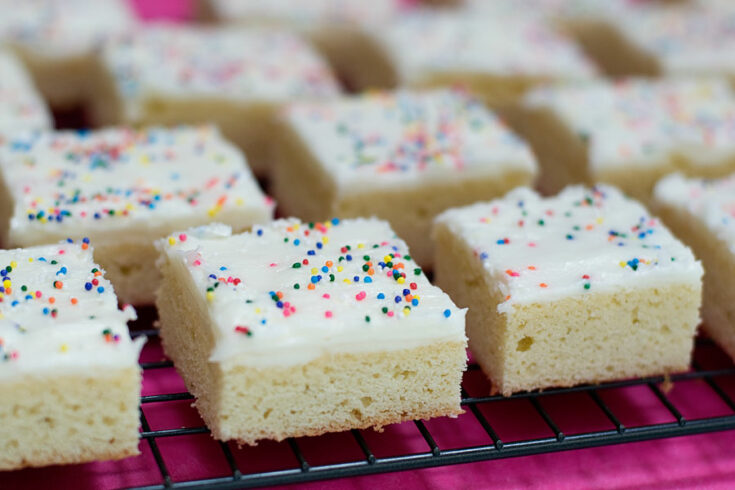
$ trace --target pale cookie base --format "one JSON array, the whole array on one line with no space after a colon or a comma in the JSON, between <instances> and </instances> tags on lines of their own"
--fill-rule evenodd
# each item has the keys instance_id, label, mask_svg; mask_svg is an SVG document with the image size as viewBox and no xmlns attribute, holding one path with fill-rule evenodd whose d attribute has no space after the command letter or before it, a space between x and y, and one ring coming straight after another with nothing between
<instances>
[{"instance_id":1,"label":"pale cookie base","mask_svg":"<svg viewBox=\"0 0 735 490\"><path fill-rule=\"evenodd\" d=\"M47 57L28 49L17 48L16 51L33 77L36 87L51 107L59 109L70 109L90 102L89 95L89 81L94 72L94 63L92 55L78 55L69 57L53 58Z\"/></svg>"},{"instance_id":2,"label":"pale cookie base","mask_svg":"<svg viewBox=\"0 0 735 490\"><path fill-rule=\"evenodd\" d=\"M297 366L261 369L207 362L214 343L212 335L213 329L203 299L169 263L163 263L164 280L157 299L164 348L197 400L195 404L216 440L233 440L247 444L256 444L258 440L318 435L327 432L383 426L408 420L460 414L460 383L466 364L465 345L460 342L441 342L417 348L355 355L347 354L322 358Z\"/></svg>"},{"instance_id":3,"label":"pale cookie base","mask_svg":"<svg viewBox=\"0 0 735 490\"><path fill-rule=\"evenodd\" d=\"M433 246L430 235L433 218L447 209L502 196L515 187L529 185L533 179L533 173L519 170L479 178L475 176L448 178L442 183L429 183L422 185L419 181L414 186L365 192L358 189L343 189L339 192L333 179L315 159L306 143L291 129L284 127L279 132L279 138L272 192L284 215L295 216L307 221L318 221L338 217L342 218L374 216L388 221L399 236L407 242L412 256L422 267L430 268L433 257Z\"/></svg>"},{"instance_id":4,"label":"pale cookie base","mask_svg":"<svg viewBox=\"0 0 735 490\"><path fill-rule=\"evenodd\" d=\"M702 261L705 268L703 306L703 330L709 335L735 360L735 256L724 241L719 239L696 217L687 212L655 203L655 209L669 228L694 251L696 257Z\"/></svg>"},{"instance_id":5,"label":"pale cookie base","mask_svg":"<svg viewBox=\"0 0 735 490\"><path fill-rule=\"evenodd\" d=\"M607 22L602 21L596 22L591 21L567 26L568 29L580 45L587 56L597 64L605 74L611 77L640 76L657 77L663 75L661 66L655 57L639 48L629 41L622 32Z\"/></svg>"},{"instance_id":6,"label":"pale cookie base","mask_svg":"<svg viewBox=\"0 0 735 490\"><path fill-rule=\"evenodd\" d=\"M139 401L141 377L137 367L115 371L101 372L96 376L53 375L0 381L0 471L57 464L69 464L102 460L119 459L139 454L138 446L139 438Z\"/></svg>"},{"instance_id":7,"label":"pale cookie base","mask_svg":"<svg viewBox=\"0 0 735 490\"><path fill-rule=\"evenodd\" d=\"M694 336L699 320L701 285L697 283L670 284L656 289L628 289L613 293L592 293L557 301L516 306L511 313L498 313L497 307L504 299L480 267L473 253L443 225L436 228L437 251L435 269L436 284L450 295L459 307L468 307L467 328L470 349L475 359L491 380L494 390L508 396L515 392L591 383L684 371L689 368Z\"/></svg>"},{"instance_id":8,"label":"pale cookie base","mask_svg":"<svg viewBox=\"0 0 735 490\"><path fill-rule=\"evenodd\" d=\"M656 162L638 163L632 160L626 166L596 172L590 169L587 144L580 135L575 134L565 123L548 108L524 108L516 107L503 109L502 114L509 124L517 132L531 145L539 163L541 174L538 181L540 191L548 195L556 194L568 185L575 184L593 185L599 183L607 183L618 187L628 195L645 203L650 201L653 188L658 181L666 175L677 172L690 176L713 178L724 176L735 171L735 156L716 163L698 164L690 156L676 152Z\"/></svg>"}]
</instances>

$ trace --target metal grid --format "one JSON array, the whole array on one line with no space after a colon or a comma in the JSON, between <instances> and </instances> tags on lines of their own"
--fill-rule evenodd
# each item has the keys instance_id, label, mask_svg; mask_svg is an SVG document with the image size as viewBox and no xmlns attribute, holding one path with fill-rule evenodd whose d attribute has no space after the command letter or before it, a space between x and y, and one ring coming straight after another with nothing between
<instances>
[{"instance_id":1,"label":"metal grid","mask_svg":"<svg viewBox=\"0 0 735 490\"><path fill-rule=\"evenodd\" d=\"M735 429L735 402L725 386L735 386L735 368L729 363L716 369L704 368L695 360L692 372L675 375L669 378L652 377L595 385L517 394L511 397L491 396L470 396L463 386L462 393L462 406L476 419L488 438L489 443L457 448L444 449L435 441L435 437L423 421L414 422L426 444L425 452L386 457L376 456L361 431L351 430L351 436L362 454L361 458L335 464L311 465L297 440L289 439L283 443L288 446L297 463L292 468L274 471L247 473L238 466L233 451L228 444L218 443L230 473L225 476L187 481L173 481L157 441L163 438L209 433L204 425L172 429L152 430L141 407L141 437L149 446L161 476L160 484L136 488L153 489L205 487L222 489L277 485L450 465L649 440ZM526 401L553 436L518 440L504 442L498 435L499 424L492 425L481 409L485 405L510 400ZM630 387L641 387L650 391L671 416L672 421L626 427L614 410L603 398L600 393L607 390L624 389ZM609 423L609 429L572 434L565 434L545 406L545 399L551 396L586 396ZM669 383L684 382L698 380L727 407L728 414L687 419L674 401L668 396L665 388ZM142 404L188 400L194 398L188 392L143 396ZM145 371L171 367L170 361L140 364ZM697 343L697 350L704 348L716 349L710 341L699 339ZM145 330L132 334L157 337L157 330ZM477 365L470 365L469 372L478 370Z\"/></svg>"}]
</instances>

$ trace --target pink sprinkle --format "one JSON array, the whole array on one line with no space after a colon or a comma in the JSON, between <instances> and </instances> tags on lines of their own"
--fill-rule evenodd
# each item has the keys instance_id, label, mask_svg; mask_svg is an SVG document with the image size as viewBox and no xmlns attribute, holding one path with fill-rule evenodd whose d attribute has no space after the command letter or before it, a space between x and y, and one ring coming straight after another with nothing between
<instances>
[{"instance_id":1,"label":"pink sprinkle","mask_svg":"<svg viewBox=\"0 0 735 490\"><path fill-rule=\"evenodd\" d=\"M323 298L328 299L330 298L330 295L328 293L324 293L326 294L323 294Z\"/></svg>"},{"instance_id":2,"label":"pink sprinkle","mask_svg":"<svg viewBox=\"0 0 735 490\"><path fill-rule=\"evenodd\" d=\"M326 311L325 313L325 317L328 318L332 318L333 314L331 311Z\"/></svg>"},{"instance_id":3,"label":"pink sprinkle","mask_svg":"<svg viewBox=\"0 0 735 490\"><path fill-rule=\"evenodd\" d=\"M277 263L272 263L271 262L270 267L276 267L277 265Z\"/></svg>"},{"instance_id":4,"label":"pink sprinkle","mask_svg":"<svg viewBox=\"0 0 735 490\"><path fill-rule=\"evenodd\" d=\"M35 296L37 298L41 298L42 296L42 292L40 291L36 291Z\"/></svg>"},{"instance_id":5,"label":"pink sprinkle","mask_svg":"<svg viewBox=\"0 0 735 490\"><path fill-rule=\"evenodd\" d=\"M365 299L366 297L366 293L363 291L362 291L356 295L356 299L359 301L361 301Z\"/></svg>"},{"instance_id":6,"label":"pink sprinkle","mask_svg":"<svg viewBox=\"0 0 735 490\"><path fill-rule=\"evenodd\" d=\"M530 247L536 247L536 243L534 242L529 242L528 245Z\"/></svg>"},{"instance_id":7,"label":"pink sprinkle","mask_svg":"<svg viewBox=\"0 0 735 490\"><path fill-rule=\"evenodd\" d=\"M389 311L387 314L388 317L392 317L394 316L394 312L393 311Z\"/></svg>"},{"instance_id":8,"label":"pink sprinkle","mask_svg":"<svg viewBox=\"0 0 735 490\"><path fill-rule=\"evenodd\" d=\"M185 234L181 234L180 233L179 238L181 242L185 242L187 239L187 235Z\"/></svg>"},{"instance_id":9,"label":"pink sprinkle","mask_svg":"<svg viewBox=\"0 0 735 490\"><path fill-rule=\"evenodd\" d=\"M194 266L198 266L201 265L201 261L197 259L193 263Z\"/></svg>"}]
</instances>

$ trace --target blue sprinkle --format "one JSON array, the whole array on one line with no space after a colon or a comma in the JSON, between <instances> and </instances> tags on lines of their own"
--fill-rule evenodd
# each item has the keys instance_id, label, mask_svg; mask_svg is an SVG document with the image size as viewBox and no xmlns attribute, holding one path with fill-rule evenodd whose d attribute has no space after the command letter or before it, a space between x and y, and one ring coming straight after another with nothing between
<instances>
[{"instance_id":1,"label":"blue sprinkle","mask_svg":"<svg viewBox=\"0 0 735 490\"><path fill-rule=\"evenodd\" d=\"M377 296L377 299L385 299L385 295L383 293L379 293Z\"/></svg>"},{"instance_id":2,"label":"blue sprinkle","mask_svg":"<svg viewBox=\"0 0 735 490\"><path fill-rule=\"evenodd\" d=\"M360 277L358 276L354 276L353 279L354 282L358 282L360 281Z\"/></svg>"},{"instance_id":3,"label":"blue sprinkle","mask_svg":"<svg viewBox=\"0 0 735 490\"><path fill-rule=\"evenodd\" d=\"M92 283L88 282L84 284L86 285L84 286L87 291L90 291L93 287Z\"/></svg>"},{"instance_id":4,"label":"blue sprinkle","mask_svg":"<svg viewBox=\"0 0 735 490\"><path fill-rule=\"evenodd\" d=\"M332 224L334 225L338 225L340 222L341 221L337 218L333 218L331 221Z\"/></svg>"},{"instance_id":5,"label":"blue sprinkle","mask_svg":"<svg viewBox=\"0 0 735 490\"><path fill-rule=\"evenodd\" d=\"M352 256L349 254L347 254L346 257L345 257L347 261L351 261L352 260Z\"/></svg>"},{"instance_id":6,"label":"blue sprinkle","mask_svg":"<svg viewBox=\"0 0 735 490\"><path fill-rule=\"evenodd\" d=\"M451 315L451 311L449 309L445 309L443 313L445 317L445 318L449 318Z\"/></svg>"},{"instance_id":7,"label":"blue sprinkle","mask_svg":"<svg viewBox=\"0 0 735 490\"><path fill-rule=\"evenodd\" d=\"M97 292L101 294L105 291L104 287L100 286L97 288Z\"/></svg>"},{"instance_id":8,"label":"blue sprinkle","mask_svg":"<svg viewBox=\"0 0 735 490\"><path fill-rule=\"evenodd\" d=\"M369 277L365 277L363 281L366 283L372 283L372 278L368 276Z\"/></svg>"},{"instance_id":9,"label":"blue sprinkle","mask_svg":"<svg viewBox=\"0 0 735 490\"><path fill-rule=\"evenodd\" d=\"M399 296L395 296L394 300L396 303L400 303L401 301L401 297Z\"/></svg>"},{"instance_id":10,"label":"blue sprinkle","mask_svg":"<svg viewBox=\"0 0 735 490\"><path fill-rule=\"evenodd\" d=\"M300 240L298 239L294 239L293 242L295 246L298 246L300 244Z\"/></svg>"},{"instance_id":11,"label":"blue sprinkle","mask_svg":"<svg viewBox=\"0 0 735 490\"><path fill-rule=\"evenodd\" d=\"M262 229L258 229L256 233L258 236L262 236L263 235L263 231Z\"/></svg>"},{"instance_id":12,"label":"blue sprinkle","mask_svg":"<svg viewBox=\"0 0 735 490\"><path fill-rule=\"evenodd\" d=\"M318 281L318 277L316 276L312 276L311 279L311 283L316 284Z\"/></svg>"},{"instance_id":13,"label":"blue sprinkle","mask_svg":"<svg viewBox=\"0 0 735 490\"><path fill-rule=\"evenodd\" d=\"M419 302L418 299L414 298L413 300L412 298L411 304L412 302L412 306L417 306Z\"/></svg>"},{"instance_id":14,"label":"blue sprinkle","mask_svg":"<svg viewBox=\"0 0 735 490\"><path fill-rule=\"evenodd\" d=\"M307 255L312 256L316 255L314 250L309 250L308 252L307 250Z\"/></svg>"},{"instance_id":15,"label":"blue sprinkle","mask_svg":"<svg viewBox=\"0 0 735 490\"><path fill-rule=\"evenodd\" d=\"M318 249L322 249L323 248L323 244L321 242L317 242L316 246Z\"/></svg>"},{"instance_id":16,"label":"blue sprinkle","mask_svg":"<svg viewBox=\"0 0 735 490\"><path fill-rule=\"evenodd\" d=\"M410 290L408 289L404 289L403 291L403 295L406 296L410 294Z\"/></svg>"}]
</instances>

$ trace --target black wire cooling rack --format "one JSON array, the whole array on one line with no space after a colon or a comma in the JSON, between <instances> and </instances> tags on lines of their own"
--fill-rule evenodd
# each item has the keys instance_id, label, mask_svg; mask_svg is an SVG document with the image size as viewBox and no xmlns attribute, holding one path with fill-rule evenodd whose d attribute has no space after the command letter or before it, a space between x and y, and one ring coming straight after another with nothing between
<instances>
[{"instance_id":1,"label":"black wire cooling rack","mask_svg":"<svg viewBox=\"0 0 735 490\"><path fill-rule=\"evenodd\" d=\"M462 403L467 416L474 417L479 434L486 442L442 448L430 426L432 422L414 421L415 427L425 442L425 451L412 451L386 456L377 455L368 439L376 437L396 437L389 434L376 436L374 431L353 430L343 437L351 438L357 457L325 464L311 462L302 447L306 441L290 439L278 445L292 456L284 458L294 463L282 469L262 471L246 471L247 464L239 463L235 453L242 450L228 443L216 443L228 470L219 476L180 481L173 478L169 470L176 461L166 458L159 446L162 439L207 434L209 430L201 423L172 429L152 430L145 412L151 404L191 401L192 396L186 392L142 396L141 419L141 439L148 444L160 474L160 483L137 489L189 488L194 487L225 489L277 485L424 468L522 456L735 429L735 369L729 359L707 339L698 339L692 371L668 377L655 377L540 392L517 394L511 397L471 395L470 378L485 379L475 364L470 366L463 382ZM490 414L488 409L503 403L514 403L513 416L517 419L526 406L523 423L542 425L545 433L538 437L500 438L508 411ZM588 418L592 412L605 422L597 429L565 434L563 421L579 416L583 410ZM632 408L617 401L614 394L631 389L646 393L653 402ZM716 399L719 409L688 416L684 415L707 397ZM144 373L171 367L171 361L141 363ZM694 383L696 390L677 397L671 387ZM133 332L134 336L144 335L155 342L158 335L156 329ZM646 413L657 408L667 416L661 420L650 419ZM451 419L445 418L444 424L456 423ZM633 422L623 422L632 415ZM488 392L486 384L480 390Z\"/></svg>"}]
</instances>

